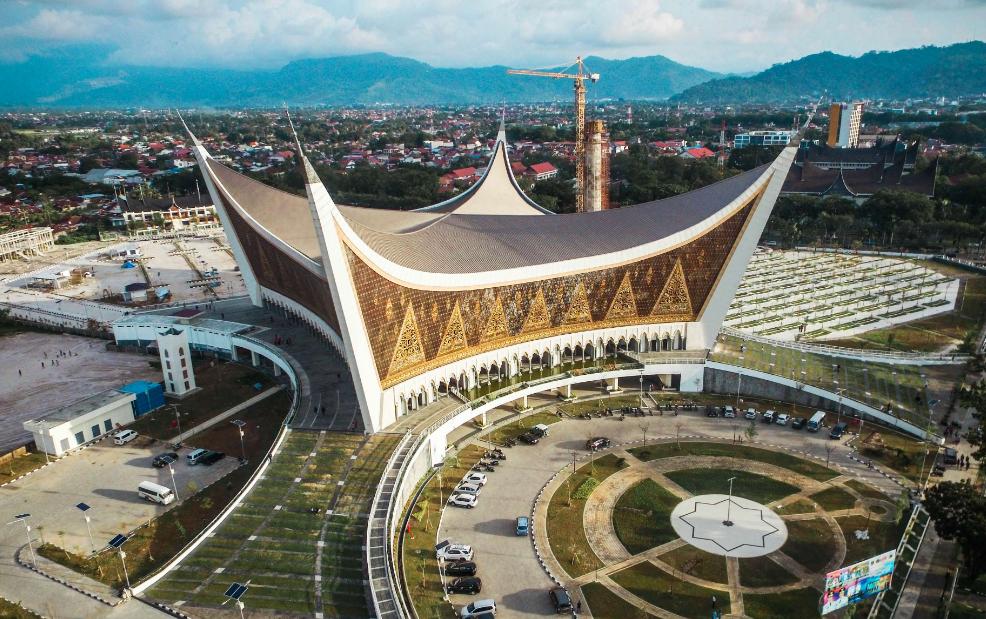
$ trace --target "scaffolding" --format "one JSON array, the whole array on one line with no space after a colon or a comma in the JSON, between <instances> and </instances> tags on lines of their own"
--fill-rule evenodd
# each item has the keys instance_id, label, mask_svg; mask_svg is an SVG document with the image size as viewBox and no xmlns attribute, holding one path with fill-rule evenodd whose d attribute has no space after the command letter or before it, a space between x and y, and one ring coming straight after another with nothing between
<instances>
[{"instance_id":1,"label":"scaffolding","mask_svg":"<svg viewBox=\"0 0 986 619\"><path fill-rule=\"evenodd\" d=\"M41 227L15 231L0 235L0 262L5 262L17 258L27 258L31 256L38 256L52 249L54 245L53 230L49 227Z\"/></svg>"}]
</instances>

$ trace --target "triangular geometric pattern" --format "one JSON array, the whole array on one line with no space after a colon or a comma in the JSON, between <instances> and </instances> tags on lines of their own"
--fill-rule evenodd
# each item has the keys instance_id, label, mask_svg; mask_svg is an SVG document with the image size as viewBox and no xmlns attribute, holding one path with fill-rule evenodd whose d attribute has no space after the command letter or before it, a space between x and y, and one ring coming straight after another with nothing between
<instances>
[{"instance_id":1,"label":"triangular geometric pattern","mask_svg":"<svg viewBox=\"0 0 986 619\"><path fill-rule=\"evenodd\" d=\"M438 356L468 347L463 320L458 300L456 300L451 313L440 344L438 352Z\"/></svg>"},{"instance_id":2,"label":"triangular geometric pattern","mask_svg":"<svg viewBox=\"0 0 986 619\"><path fill-rule=\"evenodd\" d=\"M397 340L387 374L391 375L425 360L425 355L420 340L416 318L410 301L407 305L401 328Z\"/></svg>"},{"instance_id":3,"label":"triangular geometric pattern","mask_svg":"<svg viewBox=\"0 0 986 619\"><path fill-rule=\"evenodd\" d=\"M666 316L670 318L691 317L693 312L690 296L680 259L678 258L651 312L651 316Z\"/></svg>"},{"instance_id":4,"label":"triangular geometric pattern","mask_svg":"<svg viewBox=\"0 0 986 619\"><path fill-rule=\"evenodd\" d=\"M481 342L489 341L509 334L508 324L501 299L497 297L480 339Z\"/></svg>"},{"instance_id":5,"label":"triangular geometric pattern","mask_svg":"<svg viewBox=\"0 0 986 619\"><path fill-rule=\"evenodd\" d=\"M620 285L614 296L605 318L607 320L637 317L638 316L635 298L630 280L629 271L625 273Z\"/></svg>"},{"instance_id":6,"label":"triangular geometric pattern","mask_svg":"<svg viewBox=\"0 0 986 619\"><path fill-rule=\"evenodd\" d=\"M550 315L544 295L543 288L538 289L522 328L522 332L528 332L549 327L551 322Z\"/></svg>"},{"instance_id":7,"label":"triangular geometric pattern","mask_svg":"<svg viewBox=\"0 0 986 619\"><path fill-rule=\"evenodd\" d=\"M589 322L592 320L591 312L583 282L580 280L577 284L573 292L571 305L566 313L564 321L567 324Z\"/></svg>"}]
</instances>

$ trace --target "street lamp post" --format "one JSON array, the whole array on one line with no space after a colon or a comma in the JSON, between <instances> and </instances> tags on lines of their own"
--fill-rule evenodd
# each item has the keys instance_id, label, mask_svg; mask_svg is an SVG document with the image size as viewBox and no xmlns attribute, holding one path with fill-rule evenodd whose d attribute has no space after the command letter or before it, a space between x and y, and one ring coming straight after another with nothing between
<instances>
[{"instance_id":1,"label":"street lamp post","mask_svg":"<svg viewBox=\"0 0 986 619\"><path fill-rule=\"evenodd\" d=\"M244 427L246 426L246 422L239 420L233 420L231 423L237 427L239 435L241 446L241 462L245 463L247 460L245 455L244 436Z\"/></svg>"},{"instance_id":2,"label":"street lamp post","mask_svg":"<svg viewBox=\"0 0 986 619\"><path fill-rule=\"evenodd\" d=\"M32 515L29 513L23 513L15 516L13 521L7 523L8 525L20 522L24 524L26 533L29 550L31 555L32 562L36 568L37 566L36 558L33 549L30 524L29 526L27 519Z\"/></svg>"},{"instance_id":3,"label":"street lamp post","mask_svg":"<svg viewBox=\"0 0 986 619\"><path fill-rule=\"evenodd\" d=\"M128 573L125 562L126 553L122 550L122 546L129 538L123 534L118 534L108 542L109 546L117 550L119 554L125 577L126 587L125 591L129 591L131 587Z\"/></svg>"},{"instance_id":4,"label":"street lamp post","mask_svg":"<svg viewBox=\"0 0 986 619\"><path fill-rule=\"evenodd\" d=\"M644 370L640 370L639 381L640 388L639 391L639 408L643 408L643 379L644 381L643 374Z\"/></svg>"},{"instance_id":5,"label":"street lamp post","mask_svg":"<svg viewBox=\"0 0 986 619\"><path fill-rule=\"evenodd\" d=\"M83 513L86 524L87 530L90 540L92 551L95 555L96 550L90 525L90 517L88 514L88 512L92 507L83 502L81 502L75 506Z\"/></svg>"},{"instance_id":6,"label":"street lamp post","mask_svg":"<svg viewBox=\"0 0 986 619\"><path fill-rule=\"evenodd\" d=\"M737 477L732 477L728 479L729 485L729 497L727 501L727 518L723 521L722 525L729 527L733 526L734 524L731 520L731 510L732 498L731 500L732 492L733 482Z\"/></svg>"},{"instance_id":7,"label":"street lamp post","mask_svg":"<svg viewBox=\"0 0 986 619\"><path fill-rule=\"evenodd\" d=\"M176 446L180 445L181 434L180 417L178 407L178 405L174 404L171 406L174 412L176 421L176 425L178 433L175 440L175 444Z\"/></svg>"},{"instance_id":8,"label":"street lamp post","mask_svg":"<svg viewBox=\"0 0 986 619\"><path fill-rule=\"evenodd\" d=\"M176 501L181 501L177 489L174 471L173 466L170 462L168 466L171 477Z\"/></svg>"}]
</instances>

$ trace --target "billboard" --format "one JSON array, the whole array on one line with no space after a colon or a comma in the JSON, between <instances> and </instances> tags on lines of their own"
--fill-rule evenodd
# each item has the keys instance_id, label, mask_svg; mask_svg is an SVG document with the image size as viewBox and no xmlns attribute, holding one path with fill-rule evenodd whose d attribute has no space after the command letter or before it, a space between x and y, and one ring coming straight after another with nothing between
<instances>
[{"instance_id":1,"label":"billboard","mask_svg":"<svg viewBox=\"0 0 986 619\"><path fill-rule=\"evenodd\" d=\"M861 562L830 572L826 576L825 588L822 600L822 615L876 595L890 586L897 550L892 550Z\"/></svg>"}]
</instances>

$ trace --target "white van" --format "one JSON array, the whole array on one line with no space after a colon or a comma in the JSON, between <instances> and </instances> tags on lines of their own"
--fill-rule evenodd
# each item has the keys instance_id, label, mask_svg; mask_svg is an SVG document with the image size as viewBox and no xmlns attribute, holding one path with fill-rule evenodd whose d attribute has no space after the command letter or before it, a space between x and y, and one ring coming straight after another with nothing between
<instances>
[{"instance_id":1,"label":"white van","mask_svg":"<svg viewBox=\"0 0 986 619\"><path fill-rule=\"evenodd\" d=\"M818 432L823 425L825 420L826 414L821 411L817 411L810 419L807 424L807 428L809 432Z\"/></svg>"},{"instance_id":2,"label":"white van","mask_svg":"<svg viewBox=\"0 0 986 619\"><path fill-rule=\"evenodd\" d=\"M198 464L199 460L205 456L208 452L208 450L199 448L194 450L186 455L186 460L188 465L194 465Z\"/></svg>"},{"instance_id":3,"label":"white van","mask_svg":"<svg viewBox=\"0 0 986 619\"><path fill-rule=\"evenodd\" d=\"M172 503L175 499L175 496L171 489L152 482L145 481L138 484L138 496L150 501L165 505Z\"/></svg>"},{"instance_id":4,"label":"white van","mask_svg":"<svg viewBox=\"0 0 986 619\"><path fill-rule=\"evenodd\" d=\"M118 432L113 435L113 440L116 445L122 445L131 441L138 437L138 433L130 429L122 430Z\"/></svg>"}]
</instances>

